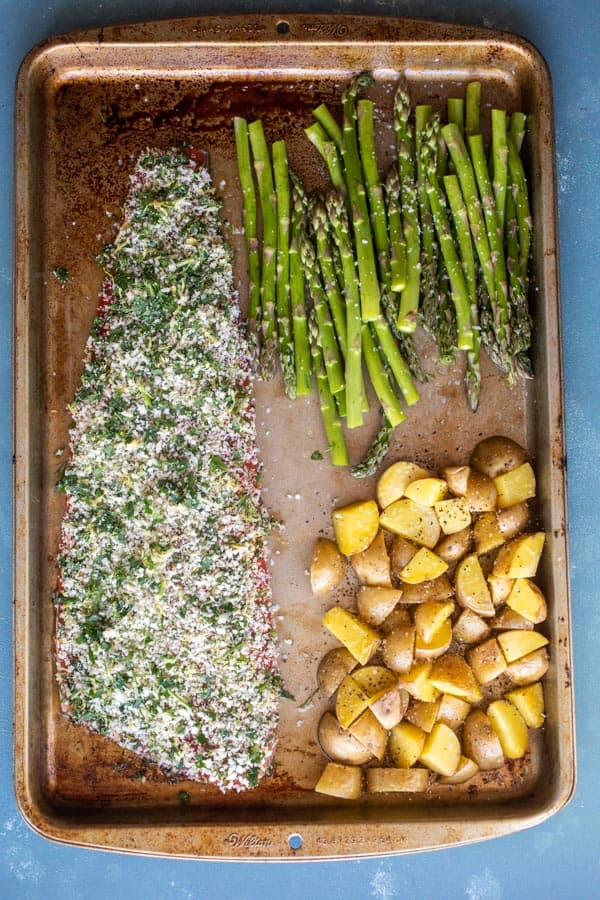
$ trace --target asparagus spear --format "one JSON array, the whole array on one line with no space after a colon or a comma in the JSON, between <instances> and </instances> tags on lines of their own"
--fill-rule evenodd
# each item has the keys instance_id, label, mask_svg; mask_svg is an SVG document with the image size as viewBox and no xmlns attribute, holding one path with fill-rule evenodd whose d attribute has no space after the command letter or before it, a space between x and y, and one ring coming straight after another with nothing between
<instances>
[{"instance_id":1,"label":"asparagus spear","mask_svg":"<svg viewBox=\"0 0 600 900\"><path fill-rule=\"evenodd\" d=\"M426 178L422 150L422 133L432 114L431 106L420 105L415 108L415 132L417 183L417 192L421 231L421 319L424 326L434 337L436 336L439 311L438 262L438 250L435 239L435 230L426 188Z\"/></svg>"},{"instance_id":2,"label":"asparagus spear","mask_svg":"<svg viewBox=\"0 0 600 900\"><path fill-rule=\"evenodd\" d=\"M311 353L319 397L321 413L325 432L327 438L332 464L336 466L348 466L349 460L341 420L338 414L335 402L331 393L325 366L323 353L319 341L319 327L314 308L309 315L309 332Z\"/></svg>"},{"instance_id":3,"label":"asparagus spear","mask_svg":"<svg viewBox=\"0 0 600 900\"><path fill-rule=\"evenodd\" d=\"M276 196L277 224L278 222L276 262L276 304L278 347L286 393L291 399L295 398L297 390L290 306L290 263L289 256L290 234L290 192L287 151L285 141L281 140L273 143L272 148L273 171Z\"/></svg>"},{"instance_id":4,"label":"asparagus spear","mask_svg":"<svg viewBox=\"0 0 600 900\"><path fill-rule=\"evenodd\" d=\"M320 344L331 393L334 395L344 390L344 382L343 367L337 342L333 323L329 310L325 293L320 279L315 251L313 246L307 234L301 234L300 257L305 270L310 295L312 299L315 316L318 326Z\"/></svg>"},{"instance_id":5,"label":"asparagus spear","mask_svg":"<svg viewBox=\"0 0 600 900\"><path fill-rule=\"evenodd\" d=\"M355 249L358 268L362 319L367 322L376 319L380 313L380 295L376 263L365 189L359 152L356 122L357 117L356 104L358 92L373 81L368 73L361 73L353 79L344 94L342 102L343 112L342 145L342 155L354 234Z\"/></svg>"},{"instance_id":6,"label":"asparagus spear","mask_svg":"<svg viewBox=\"0 0 600 900\"><path fill-rule=\"evenodd\" d=\"M531 242L532 221L526 179L524 170L517 146L517 140L509 133L508 140L508 166L517 216L518 232L520 252L519 256L521 272L526 286Z\"/></svg>"},{"instance_id":7,"label":"asparagus spear","mask_svg":"<svg viewBox=\"0 0 600 900\"><path fill-rule=\"evenodd\" d=\"M492 133L492 140L493 188L498 224L501 233L504 233L504 225L508 171L507 119L505 110L497 109L492 109L491 115Z\"/></svg>"},{"instance_id":8,"label":"asparagus spear","mask_svg":"<svg viewBox=\"0 0 600 900\"><path fill-rule=\"evenodd\" d=\"M402 356L397 343L385 318L381 316L371 323L374 332L378 339L381 355L389 367L403 395L405 401L408 405L412 405L420 399L419 394L412 380L409 368Z\"/></svg>"},{"instance_id":9,"label":"asparagus spear","mask_svg":"<svg viewBox=\"0 0 600 900\"><path fill-rule=\"evenodd\" d=\"M470 227L481 268L486 290L493 303L495 293L494 272L490 249L473 169L469 155L457 125L449 122L441 130L449 150L466 204L469 218Z\"/></svg>"},{"instance_id":10,"label":"asparagus spear","mask_svg":"<svg viewBox=\"0 0 600 900\"><path fill-rule=\"evenodd\" d=\"M477 81L467 83L465 94L465 136L468 137L480 133L480 110L481 88L481 83Z\"/></svg>"},{"instance_id":11,"label":"asparagus spear","mask_svg":"<svg viewBox=\"0 0 600 900\"><path fill-rule=\"evenodd\" d=\"M457 176L453 174L444 177L444 186L452 216L468 293L473 333L473 348L467 352L467 365L465 377L468 402L474 412L478 407L481 385L479 319L475 256L469 225L467 210L460 188Z\"/></svg>"},{"instance_id":12,"label":"asparagus spear","mask_svg":"<svg viewBox=\"0 0 600 900\"><path fill-rule=\"evenodd\" d=\"M454 97L447 100L447 116L448 122L456 125L459 129L462 137L464 133L464 125L465 103L464 98L460 97Z\"/></svg>"},{"instance_id":13,"label":"asparagus spear","mask_svg":"<svg viewBox=\"0 0 600 900\"><path fill-rule=\"evenodd\" d=\"M331 247L328 236L328 217L323 198L317 197L311 205L310 210L310 221L315 239L317 259L322 278L323 285L329 306L342 356L345 358L347 346L346 311L335 270Z\"/></svg>"},{"instance_id":14,"label":"asparagus spear","mask_svg":"<svg viewBox=\"0 0 600 900\"><path fill-rule=\"evenodd\" d=\"M516 148L520 152L525 137L526 123L527 118L525 114L519 111L513 113L510 117L509 131L515 142Z\"/></svg>"},{"instance_id":15,"label":"asparagus spear","mask_svg":"<svg viewBox=\"0 0 600 900\"><path fill-rule=\"evenodd\" d=\"M476 180L481 200L494 272L494 329L498 343L503 348L507 348L509 344L508 321L508 285L502 235L497 216L493 192L486 161L482 135L477 134L469 136L469 146Z\"/></svg>"},{"instance_id":16,"label":"asparagus spear","mask_svg":"<svg viewBox=\"0 0 600 900\"><path fill-rule=\"evenodd\" d=\"M469 296L466 282L450 229L443 194L439 187L436 162L437 146L437 135L440 125L437 114L426 124L422 137L421 153L425 172L427 194L440 247L450 282L453 302L456 312L458 349L473 350L473 334Z\"/></svg>"},{"instance_id":17,"label":"asparagus spear","mask_svg":"<svg viewBox=\"0 0 600 900\"><path fill-rule=\"evenodd\" d=\"M419 300L421 269L420 254L420 241L417 197L414 166L412 155L412 130L410 124L410 99L405 85L400 83L394 99L394 120L401 193L401 205L403 216L403 230L406 243L407 273L406 284L401 295L398 319L398 327L401 331L412 332L416 329Z\"/></svg>"},{"instance_id":18,"label":"asparagus spear","mask_svg":"<svg viewBox=\"0 0 600 900\"><path fill-rule=\"evenodd\" d=\"M390 168L386 180L386 201L390 246L390 270L389 289L394 292L401 292L406 284L407 269L406 258L406 247L402 227L402 216L400 202L400 184L397 170Z\"/></svg>"},{"instance_id":19,"label":"asparagus spear","mask_svg":"<svg viewBox=\"0 0 600 900\"><path fill-rule=\"evenodd\" d=\"M341 158L337 146L330 138L320 123L316 122L305 129L305 134L320 153L327 166L330 178L332 183L335 188L345 194L346 190L346 186Z\"/></svg>"},{"instance_id":20,"label":"asparagus spear","mask_svg":"<svg viewBox=\"0 0 600 900\"><path fill-rule=\"evenodd\" d=\"M261 333L261 373L263 378L267 379L273 376L275 361L275 342L276 320L275 316L276 286L277 217L276 210L276 199L271 160L261 120L256 120L248 125L248 129L259 193L263 225L261 287L260 291L262 312Z\"/></svg>"},{"instance_id":21,"label":"asparagus spear","mask_svg":"<svg viewBox=\"0 0 600 900\"><path fill-rule=\"evenodd\" d=\"M346 347L345 374L347 413L346 421L349 429L362 425L365 394L362 372L362 326L360 310L360 299L355 262L349 231L349 225L345 205L339 194L329 193L326 198L326 207L340 255L340 260L342 267L346 306Z\"/></svg>"},{"instance_id":22,"label":"asparagus spear","mask_svg":"<svg viewBox=\"0 0 600 900\"><path fill-rule=\"evenodd\" d=\"M362 166L368 199L372 232L378 259L380 278L385 288L389 287L390 277L389 263L390 249L383 189L379 175L376 152L374 125L374 105L372 101L367 99L360 99L357 106L359 143Z\"/></svg>"},{"instance_id":23,"label":"asparagus spear","mask_svg":"<svg viewBox=\"0 0 600 900\"><path fill-rule=\"evenodd\" d=\"M247 254L247 266L249 285L249 297L247 319L247 333L252 349L255 364L257 364L260 350L259 333L260 305L260 260L258 248L257 213L256 195L252 171L251 154L248 133L248 124L245 118L235 117L233 121L239 178L242 192L244 235Z\"/></svg>"},{"instance_id":24,"label":"asparagus spear","mask_svg":"<svg viewBox=\"0 0 600 900\"><path fill-rule=\"evenodd\" d=\"M338 150L341 150L342 142L342 130L329 109L325 103L322 103L313 110L313 115L317 121L322 127L334 143Z\"/></svg>"},{"instance_id":25,"label":"asparagus spear","mask_svg":"<svg viewBox=\"0 0 600 900\"><path fill-rule=\"evenodd\" d=\"M383 460L388 450L392 435L394 430L385 416L382 411L381 423L377 433L372 443L367 452L361 461L350 468L350 474L357 478L364 478L373 475Z\"/></svg>"},{"instance_id":26,"label":"asparagus spear","mask_svg":"<svg viewBox=\"0 0 600 900\"><path fill-rule=\"evenodd\" d=\"M387 419L391 426L395 427L405 420L405 415L395 394L371 333L369 324L363 322L362 329L362 345L364 357L372 384Z\"/></svg>"},{"instance_id":27,"label":"asparagus spear","mask_svg":"<svg viewBox=\"0 0 600 900\"><path fill-rule=\"evenodd\" d=\"M304 270L300 256L300 247L304 225L306 201L303 188L297 176L290 172L292 213L290 247L289 252L290 304L292 313L296 386L297 396L309 395L312 391L311 374L311 360L308 336Z\"/></svg>"}]
</instances>

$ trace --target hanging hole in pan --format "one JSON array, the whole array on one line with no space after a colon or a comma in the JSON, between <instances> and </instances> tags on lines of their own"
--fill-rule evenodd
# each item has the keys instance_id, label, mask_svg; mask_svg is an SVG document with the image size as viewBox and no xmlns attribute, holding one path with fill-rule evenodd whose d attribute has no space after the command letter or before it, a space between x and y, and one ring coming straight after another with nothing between
<instances>
[{"instance_id":1,"label":"hanging hole in pan","mask_svg":"<svg viewBox=\"0 0 600 900\"><path fill-rule=\"evenodd\" d=\"M302 848L303 842L301 835L297 833L294 833L289 836L288 841L289 847L293 850L298 850Z\"/></svg>"},{"instance_id":2,"label":"hanging hole in pan","mask_svg":"<svg viewBox=\"0 0 600 900\"><path fill-rule=\"evenodd\" d=\"M289 21L281 20L277 23L276 27L277 33L283 35L289 33L290 28Z\"/></svg>"}]
</instances>

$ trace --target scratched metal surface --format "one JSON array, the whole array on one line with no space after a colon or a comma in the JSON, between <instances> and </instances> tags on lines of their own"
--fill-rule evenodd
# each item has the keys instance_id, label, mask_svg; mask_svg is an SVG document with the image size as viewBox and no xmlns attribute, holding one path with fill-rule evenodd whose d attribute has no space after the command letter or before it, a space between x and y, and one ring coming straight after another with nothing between
<instances>
[{"instance_id":1,"label":"scratched metal surface","mask_svg":"<svg viewBox=\"0 0 600 900\"><path fill-rule=\"evenodd\" d=\"M595 664L598 630L594 609L596 544L593 523L597 517L598 487L593 474L597 443L597 409L594 362L599 313L593 301L593 263L583 236L597 231L598 183L592 176L595 157L590 133L581 126L598 113L597 64L593 62L592 3L578 2L567 13L555 3L527 1L514 8L499 10L496 4L462 4L459 12L442 3L406 3L401 12L506 28L526 34L544 53L555 76L560 218L561 222L564 313L565 381L569 467L570 529L575 617L575 662L579 717L580 785L574 801L561 813L530 831L490 843L453 849L432 857L416 856L295 868L292 880L282 866L248 866L104 856L50 844L27 829L14 808L10 776L10 618L8 594L10 492L7 467L2 482L4 521L2 563L5 575L0 638L2 707L0 727L4 763L0 787L4 816L0 838L0 880L6 897L102 897L118 891L134 897L269 896L393 897L408 892L424 897L439 896L439 878L432 876L432 861L443 868L445 891L451 896L488 897L514 896L514 885L536 897L551 889L554 896L594 896L593 877L596 870L595 821L599 796L595 773L598 763L597 718L594 711L598 675ZM18 62L36 39L78 27L138 18L157 13L142 2L89 4L25 2L17 8L5 3L4 55L0 61L2 126L0 132L5 160L10 157L12 79ZM7 334L10 251L9 205L3 205L0 240L2 254L3 326ZM4 459L9 459L9 357L6 342L1 353ZM357 3L344 7L352 11L400 12L393 4L385 3L373 8ZM162 14L190 13L188 2L161 4ZM11 200L10 166L2 172L2 197ZM570 77L561 77L568 60ZM231 4L231 12L244 8L239 4Z\"/></svg>"}]
</instances>

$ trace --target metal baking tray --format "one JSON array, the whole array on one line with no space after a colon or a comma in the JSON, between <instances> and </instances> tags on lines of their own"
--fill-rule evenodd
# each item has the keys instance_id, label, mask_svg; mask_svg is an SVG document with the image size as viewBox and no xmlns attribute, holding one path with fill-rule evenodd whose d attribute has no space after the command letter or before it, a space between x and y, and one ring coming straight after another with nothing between
<instances>
[{"instance_id":1,"label":"metal baking tray","mask_svg":"<svg viewBox=\"0 0 600 900\"><path fill-rule=\"evenodd\" d=\"M575 767L566 512L553 122L550 77L544 61L530 44L511 34L396 18L297 15L189 18L68 34L36 47L25 60L18 76L16 112L15 329L15 773L18 804L31 826L48 838L75 845L157 855L230 859L317 859L395 854L484 840L535 825L562 808L574 791ZM464 460L480 436L504 432L527 447L539 476L538 523L549 535L541 576L548 599L552 665L546 679L547 723L526 758L469 788L436 788L426 795L370 797L344 802L312 792L323 761L315 736L322 703L298 709L314 688L317 662L332 642L319 622L328 600L312 598L306 574L316 534L330 534L332 505L373 494L374 480L358 481L311 456L325 445L315 400L287 401L279 380L256 386L258 438L264 464L264 500L286 527L272 543L272 578L284 684L295 700L283 699L274 774L252 792L224 795L209 787L171 781L112 743L68 722L60 713L53 672L53 595L63 498L54 490L59 462L55 452L66 445L69 417L66 407L78 385L88 331L96 310L102 276L93 258L114 232L134 158L147 146L169 147L184 142L207 149L234 247L241 304L245 303L244 258L239 231L241 214L231 122L235 114L262 118L270 140L286 137L292 165L311 187L325 178L316 154L302 133L322 99L335 106L349 77L362 69L375 70L383 111L400 73L408 79L414 103L428 100L438 107L475 77L483 83L483 104L523 110L529 115L526 161L532 189L535 230L532 301L535 320L534 379L511 388L486 364L479 412L470 413L464 399L460 367L441 368L425 339L421 346L434 377L398 431L387 462L404 456L435 467ZM374 420L350 444L353 459L370 443ZM52 275L58 265L70 273L65 285Z\"/></svg>"}]
</instances>

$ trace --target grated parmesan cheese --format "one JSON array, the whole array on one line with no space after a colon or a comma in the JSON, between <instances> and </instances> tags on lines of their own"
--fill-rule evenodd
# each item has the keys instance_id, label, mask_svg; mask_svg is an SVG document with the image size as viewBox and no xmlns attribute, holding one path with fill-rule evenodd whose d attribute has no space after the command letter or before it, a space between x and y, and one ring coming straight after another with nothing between
<instances>
[{"instance_id":1,"label":"grated parmesan cheese","mask_svg":"<svg viewBox=\"0 0 600 900\"><path fill-rule=\"evenodd\" d=\"M186 154L148 151L137 162L118 235L101 256L106 278L98 314L87 345L82 382L71 407L70 458L60 486L67 496L59 557L60 578L56 598L57 675L62 709L70 718L132 750L172 775L210 782L224 790L253 788L267 769L274 749L280 690L265 543L272 524L261 500L249 351L234 298L231 253L220 231L219 210L207 170Z\"/></svg>"}]
</instances>

